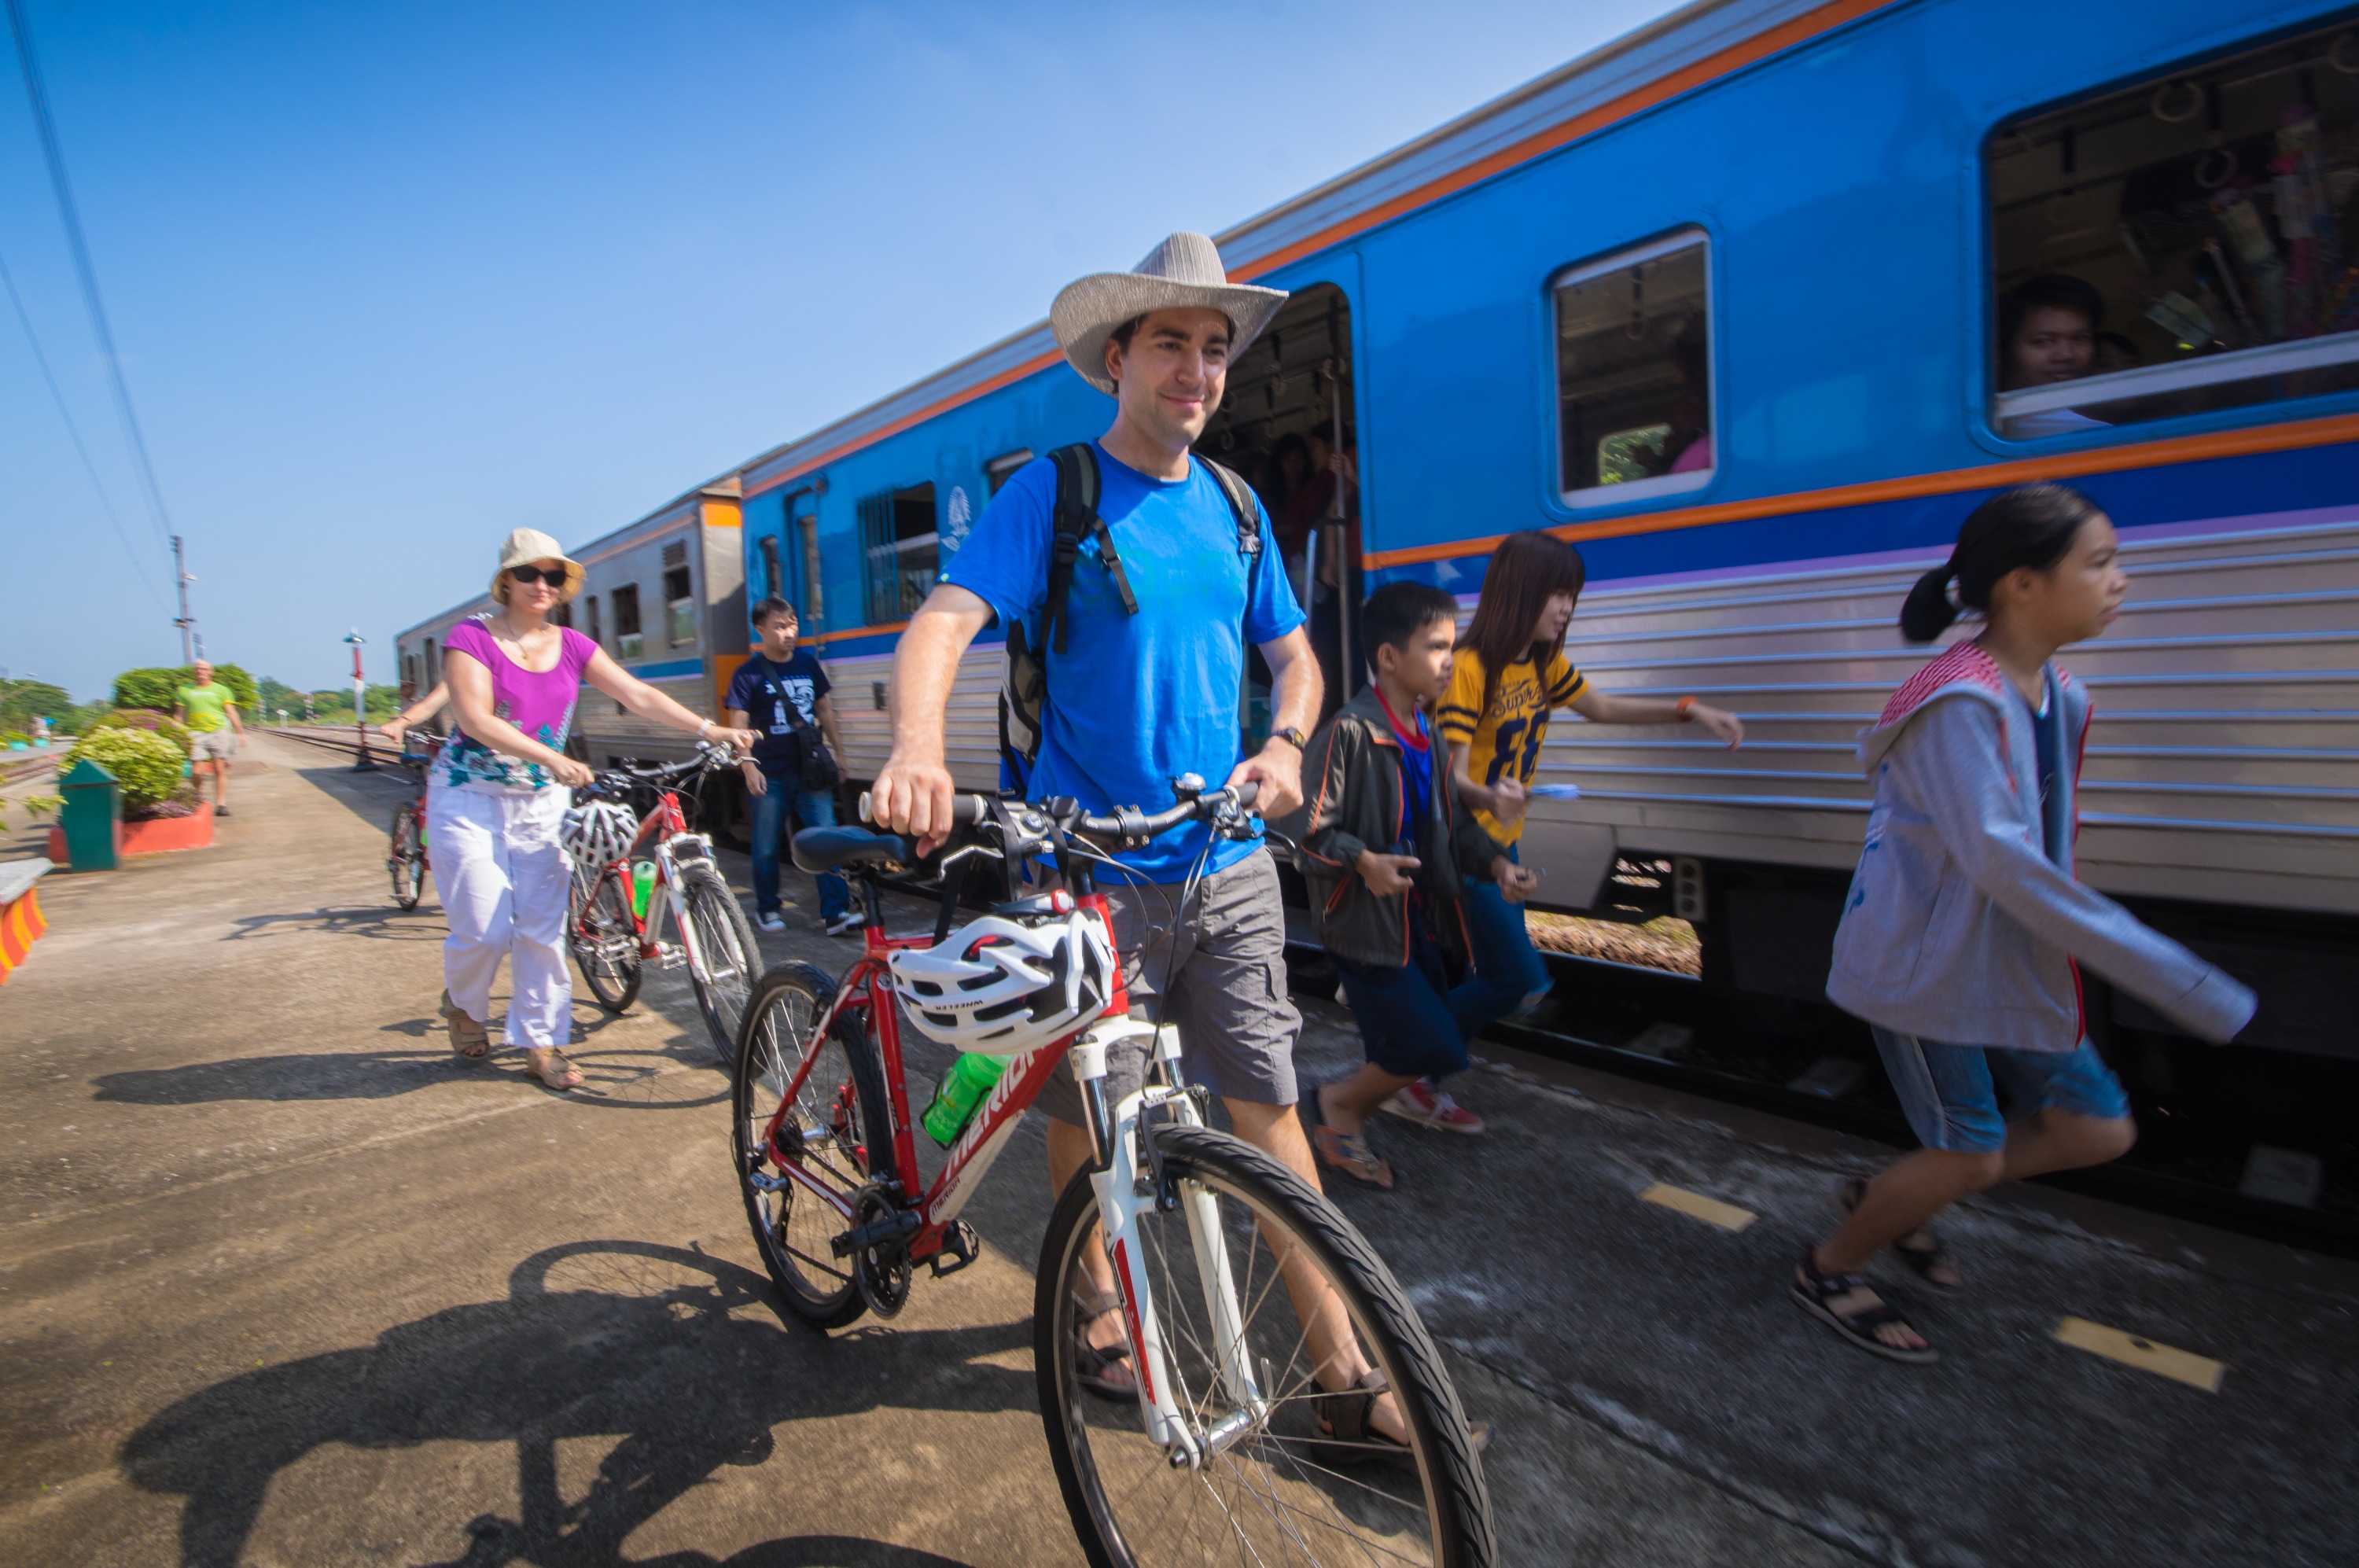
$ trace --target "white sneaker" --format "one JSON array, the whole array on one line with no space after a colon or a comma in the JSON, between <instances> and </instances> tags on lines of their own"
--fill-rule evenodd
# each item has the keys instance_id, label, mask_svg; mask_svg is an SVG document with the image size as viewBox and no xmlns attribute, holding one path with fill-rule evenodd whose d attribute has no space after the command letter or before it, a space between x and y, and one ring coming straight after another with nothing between
<instances>
[{"instance_id":1,"label":"white sneaker","mask_svg":"<svg viewBox=\"0 0 2359 1568\"><path fill-rule=\"evenodd\" d=\"M766 910L758 914L755 922L757 928L764 931L783 931L786 927L786 923L781 914L776 910Z\"/></svg>"},{"instance_id":2,"label":"white sneaker","mask_svg":"<svg viewBox=\"0 0 2359 1568\"><path fill-rule=\"evenodd\" d=\"M856 911L847 909L825 922L825 934L832 937L844 934L865 925L864 916Z\"/></svg>"}]
</instances>

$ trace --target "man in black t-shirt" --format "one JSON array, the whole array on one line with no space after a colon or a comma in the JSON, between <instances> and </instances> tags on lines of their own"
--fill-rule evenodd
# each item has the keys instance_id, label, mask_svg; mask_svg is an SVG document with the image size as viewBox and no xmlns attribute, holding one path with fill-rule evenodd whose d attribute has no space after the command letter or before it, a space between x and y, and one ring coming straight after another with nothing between
<instances>
[{"instance_id":1,"label":"man in black t-shirt","mask_svg":"<svg viewBox=\"0 0 2359 1568\"><path fill-rule=\"evenodd\" d=\"M792 605L775 596L756 604L752 617L762 646L735 673L725 699L726 722L734 727L754 729L759 737L752 757L742 765L751 809L753 869L759 928L781 931L778 846L789 807L799 828L836 824L834 792L804 788L806 749L823 740L830 753L842 755L835 716L828 697L831 682L812 653L798 648L799 621ZM842 876L831 873L817 877L821 919L829 935L841 934L859 923L850 906L848 884Z\"/></svg>"}]
</instances>

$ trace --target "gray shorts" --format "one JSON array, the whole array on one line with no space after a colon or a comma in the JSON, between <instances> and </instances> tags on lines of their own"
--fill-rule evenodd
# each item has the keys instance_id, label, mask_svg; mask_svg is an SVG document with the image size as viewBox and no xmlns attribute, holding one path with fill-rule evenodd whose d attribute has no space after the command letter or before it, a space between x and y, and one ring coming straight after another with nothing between
<instances>
[{"instance_id":1,"label":"gray shorts","mask_svg":"<svg viewBox=\"0 0 2359 1568\"><path fill-rule=\"evenodd\" d=\"M191 761L201 761L209 759L230 760L234 755L235 735L233 731L225 727L212 730L190 732Z\"/></svg>"},{"instance_id":2,"label":"gray shorts","mask_svg":"<svg viewBox=\"0 0 2359 1568\"><path fill-rule=\"evenodd\" d=\"M1125 963L1125 979L1134 1018L1153 1020L1169 968L1169 996L1162 1016L1180 1033L1185 1077L1228 1099L1286 1107L1298 1099L1292 1053L1301 1021L1288 995L1284 953L1285 923L1277 868L1266 849L1200 882L1185 910L1180 910L1180 885L1138 886L1107 874L1098 883L1112 913L1114 942ZM1147 1042L1136 1040L1108 1050L1106 1084L1109 1105L1141 1086L1148 1054ZM1035 1105L1054 1120L1083 1126L1084 1113L1068 1058L1042 1091Z\"/></svg>"}]
</instances>

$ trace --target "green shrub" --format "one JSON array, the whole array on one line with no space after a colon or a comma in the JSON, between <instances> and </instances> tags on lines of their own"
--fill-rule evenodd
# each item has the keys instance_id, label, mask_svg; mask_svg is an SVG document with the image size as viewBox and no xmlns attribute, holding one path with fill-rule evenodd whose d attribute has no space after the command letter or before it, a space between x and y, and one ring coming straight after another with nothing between
<instances>
[{"instance_id":1,"label":"green shrub","mask_svg":"<svg viewBox=\"0 0 2359 1568\"><path fill-rule=\"evenodd\" d=\"M154 805L170 800L180 789L187 755L165 735L138 727L105 726L86 735L70 750L60 770L70 770L74 764L86 758L106 768L120 783L125 810Z\"/></svg>"},{"instance_id":2,"label":"green shrub","mask_svg":"<svg viewBox=\"0 0 2359 1568\"><path fill-rule=\"evenodd\" d=\"M178 702L178 687L194 682L193 669L152 667L128 670L115 678L112 695L117 708L146 708L168 713ZM251 714L259 706L255 681L246 671L234 664L216 664L213 670L216 682L228 688L231 699L244 713Z\"/></svg>"},{"instance_id":3,"label":"green shrub","mask_svg":"<svg viewBox=\"0 0 2359 1568\"><path fill-rule=\"evenodd\" d=\"M162 735L178 746L185 757L191 754L190 733L184 726L166 713L145 708L117 708L93 720L86 728L85 733L104 729L136 729Z\"/></svg>"}]
</instances>

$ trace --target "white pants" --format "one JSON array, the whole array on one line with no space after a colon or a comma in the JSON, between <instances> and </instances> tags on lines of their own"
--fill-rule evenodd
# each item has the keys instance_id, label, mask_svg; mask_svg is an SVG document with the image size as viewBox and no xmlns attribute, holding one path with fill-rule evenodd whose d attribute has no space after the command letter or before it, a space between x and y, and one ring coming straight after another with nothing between
<instances>
[{"instance_id":1,"label":"white pants","mask_svg":"<svg viewBox=\"0 0 2359 1568\"><path fill-rule=\"evenodd\" d=\"M563 941L571 866L558 836L571 791L554 786L526 792L436 785L429 789L427 807L432 877L451 930L443 950L446 985L454 1004L479 1022L488 1022L489 995L502 957L511 959L512 999L504 1032L508 1045L528 1049L565 1045L571 1040L571 990Z\"/></svg>"}]
</instances>

